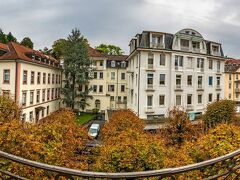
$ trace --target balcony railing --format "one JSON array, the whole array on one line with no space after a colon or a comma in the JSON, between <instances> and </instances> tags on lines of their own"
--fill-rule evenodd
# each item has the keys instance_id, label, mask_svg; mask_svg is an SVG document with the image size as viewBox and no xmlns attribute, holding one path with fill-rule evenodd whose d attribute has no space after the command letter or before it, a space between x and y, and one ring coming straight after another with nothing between
<instances>
[{"instance_id":1,"label":"balcony railing","mask_svg":"<svg viewBox=\"0 0 240 180\"><path fill-rule=\"evenodd\" d=\"M221 56L221 53L218 51L212 51L212 55L217 56Z\"/></svg>"},{"instance_id":2,"label":"balcony railing","mask_svg":"<svg viewBox=\"0 0 240 180\"><path fill-rule=\"evenodd\" d=\"M146 90L150 91L154 91L155 89L153 84L147 84L146 89Z\"/></svg>"},{"instance_id":3,"label":"balcony railing","mask_svg":"<svg viewBox=\"0 0 240 180\"><path fill-rule=\"evenodd\" d=\"M219 157L198 163L180 167L173 168L169 168L157 170L145 171L137 172L115 173L96 172L84 171L73 169L56 166L50 165L29 160L10 154L0 151L0 156L5 160L21 164L25 166L30 167L41 170L45 170L46 174L46 178L53 179L59 179L63 178L70 179L76 179L80 178L87 179L93 178L92 179L100 178L104 179L137 179L142 178L157 177L157 179L163 179L167 177L173 179L179 179L177 178L180 174L187 179L187 173L194 173L194 171L199 170L200 174L198 176L199 179L225 179L238 180L240 176L239 169L240 171L240 149L235 151L224 156ZM27 179L16 174L11 173L3 168L4 164L0 164L0 179ZM204 170L208 170L209 174L204 174ZM215 174L210 172L216 172L216 168L219 173ZM52 176L48 177L51 172ZM31 177L33 179L37 177ZM210 170L213 169L213 171Z\"/></svg>"},{"instance_id":4,"label":"balcony railing","mask_svg":"<svg viewBox=\"0 0 240 180\"><path fill-rule=\"evenodd\" d=\"M160 42L162 43L151 42L150 45L151 48L162 49L164 48L164 43Z\"/></svg>"}]
</instances>

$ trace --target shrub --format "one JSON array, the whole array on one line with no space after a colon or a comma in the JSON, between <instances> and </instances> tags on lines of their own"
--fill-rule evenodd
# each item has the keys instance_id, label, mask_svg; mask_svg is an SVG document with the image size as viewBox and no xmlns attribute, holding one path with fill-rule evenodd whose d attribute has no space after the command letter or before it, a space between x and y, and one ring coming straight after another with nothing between
<instances>
[{"instance_id":1,"label":"shrub","mask_svg":"<svg viewBox=\"0 0 240 180\"><path fill-rule=\"evenodd\" d=\"M163 162L163 157L164 159L163 152L164 150L162 141L153 135L139 132L132 129L127 130L129 131L123 131L117 136L113 137L110 141L105 142L100 148L99 154L93 167L93 170L99 171L114 172L122 172L141 171L157 169L163 168L164 163Z\"/></svg>"},{"instance_id":2,"label":"shrub","mask_svg":"<svg viewBox=\"0 0 240 180\"><path fill-rule=\"evenodd\" d=\"M206 128L214 128L217 124L222 123L228 123L234 121L236 113L236 104L234 101L228 100L219 100L221 101L216 101L212 103L207 106L207 109L203 117L204 124Z\"/></svg>"},{"instance_id":3,"label":"shrub","mask_svg":"<svg viewBox=\"0 0 240 180\"><path fill-rule=\"evenodd\" d=\"M160 131L161 135L164 139L166 144L173 145L175 144L180 145L185 141L189 141L194 140L201 134L201 123L197 125L200 126L200 128L195 127L196 125L194 126L189 119L187 113L179 108L175 107L173 109L169 111L168 117L166 122L166 126L161 130Z\"/></svg>"},{"instance_id":4,"label":"shrub","mask_svg":"<svg viewBox=\"0 0 240 180\"><path fill-rule=\"evenodd\" d=\"M105 123L104 127L102 129L101 133L103 140L107 140L112 137L114 137L121 133L123 131L127 131L130 129L131 129L138 132L143 132L144 130L144 122L136 116L136 114L129 110L119 110L115 112L114 112L111 117L109 121L110 122Z\"/></svg>"},{"instance_id":5,"label":"shrub","mask_svg":"<svg viewBox=\"0 0 240 180\"><path fill-rule=\"evenodd\" d=\"M20 109L18 105L14 102L14 100L9 97L5 96L0 96L0 125L3 122L9 122L11 120L15 119L19 119L20 117Z\"/></svg>"}]
</instances>

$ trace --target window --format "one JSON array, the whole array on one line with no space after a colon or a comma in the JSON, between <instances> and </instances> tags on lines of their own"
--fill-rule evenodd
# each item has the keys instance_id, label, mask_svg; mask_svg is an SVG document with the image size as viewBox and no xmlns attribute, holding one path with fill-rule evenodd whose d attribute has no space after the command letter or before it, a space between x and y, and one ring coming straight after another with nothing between
<instances>
[{"instance_id":1,"label":"window","mask_svg":"<svg viewBox=\"0 0 240 180\"><path fill-rule=\"evenodd\" d=\"M49 106L47 106L47 115L49 115Z\"/></svg>"},{"instance_id":2,"label":"window","mask_svg":"<svg viewBox=\"0 0 240 180\"><path fill-rule=\"evenodd\" d=\"M31 123L33 120L33 112L32 110L29 114L29 119Z\"/></svg>"},{"instance_id":3,"label":"window","mask_svg":"<svg viewBox=\"0 0 240 180\"><path fill-rule=\"evenodd\" d=\"M43 118L45 113L44 108L42 111L42 118Z\"/></svg>"},{"instance_id":4,"label":"window","mask_svg":"<svg viewBox=\"0 0 240 180\"><path fill-rule=\"evenodd\" d=\"M147 105L148 107L152 107L153 105L153 96L152 95L148 95L147 98Z\"/></svg>"},{"instance_id":5,"label":"window","mask_svg":"<svg viewBox=\"0 0 240 180\"><path fill-rule=\"evenodd\" d=\"M187 105L191 105L192 103L192 94L188 94L187 97Z\"/></svg>"},{"instance_id":6,"label":"window","mask_svg":"<svg viewBox=\"0 0 240 180\"><path fill-rule=\"evenodd\" d=\"M51 97L51 99L54 99L54 88L52 88Z\"/></svg>"},{"instance_id":7,"label":"window","mask_svg":"<svg viewBox=\"0 0 240 180\"><path fill-rule=\"evenodd\" d=\"M37 74L37 84L40 84L41 80L41 73L39 71Z\"/></svg>"},{"instance_id":8,"label":"window","mask_svg":"<svg viewBox=\"0 0 240 180\"><path fill-rule=\"evenodd\" d=\"M81 93L83 90L83 86L81 85L80 84L78 89Z\"/></svg>"},{"instance_id":9,"label":"window","mask_svg":"<svg viewBox=\"0 0 240 180\"><path fill-rule=\"evenodd\" d=\"M198 87L202 87L202 76L198 76Z\"/></svg>"},{"instance_id":10,"label":"window","mask_svg":"<svg viewBox=\"0 0 240 180\"><path fill-rule=\"evenodd\" d=\"M89 91L88 86L89 85L85 85L85 92L88 92Z\"/></svg>"},{"instance_id":11,"label":"window","mask_svg":"<svg viewBox=\"0 0 240 180\"><path fill-rule=\"evenodd\" d=\"M45 102L45 89L43 89L42 92L42 102Z\"/></svg>"},{"instance_id":12,"label":"window","mask_svg":"<svg viewBox=\"0 0 240 180\"><path fill-rule=\"evenodd\" d=\"M149 53L148 56L148 67L153 68L153 63L154 65L153 61L154 63L154 55L151 53Z\"/></svg>"},{"instance_id":13,"label":"window","mask_svg":"<svg viewBox=\"0 0 240 180\"><path fill-rule=\"evenodd\" d=\"M230 73L229 75L229 81L233 80L232 79L232 77Z\"/></svg>"},{"instance_id":14,"label":"window","mask_svg":"<svg viewBox=\"0 0 240 180\"><path fill-rule=\"evenodd\" d=\"M25 106L26 104L27 93L25 92L23 92L22 95L22 106Z\"/></svg>"},{"instance_id":15,"label":"window","mask_svg":"<svg viewBox=\"0 0 240 180\"><path fill-rule=\"evenodd\" d=\"M185 47L189 47L189 40L181 39L180 43L181 45L181 46Z\"/></svg>"},{"instance_id":16,"label":"window","mask_svg":"<svg viewBox=\"0 0 240 180\"><path fill-rule=\"evenodd\" d=\"M197 58L197 68L204 68L204 59L202 58Z\"/></svg>"},{"instance_id":17,"label":"window","mask_svg":"<svg viewBox=\"0 0 240 180\"><path fill-rule=\"evenodd\" d=\"M165 66L165 54L160 54L160 66Z\"/></svg>"},{"instance_id":18,"label":"window","mask_svg":"<svg viewBox=\"0 0 240 180\"><path fill-rule=\"evenodd\" d=\"M38 104L40 101L40 90L37 90L36 101Z\"/></svg>"},{"instance_id":19,"label":"window","mask_svg":"<svg viewBox=\"0 0 240 180\"><path fill-rule=\"evenodd\" d=\"M210 76L209 77L208 85L211 86L213 85L213 78L214 77Z\"/></svg>"},{"instance_id":20,"label":"window","mask_svg":"<svg viewBox=\"0 0 240 180\"><path fill-rule=\"evenodd\" d=\"M229 99L231 99L231 93L229 93Z\"/></svg>"},{"instance_id":21,"label":"window","mask_svg":"<svg viewBox=\"0 0 240 180\"><path fill-rule=\"evenodd\" d=\"M50 84L51 78L51 74L49 72L48 74L48 84Z\"/></svg>"},{"instance_id":22,"label":"window","mask_svg":"<svg viewBox=\"0 0 240 180\"><path fill-rule=\"evenodd\" d=\"M176 85L179 85L177 86L181 85L181 75L176 75Z\"/></svg>"},{"instance_id":23,"label":"window","mask_svg":"<svg viewBox=\"0 0 240 180\"><path fill-rule=\"evenodd\" d=\"M192 86L192 75L188 75L187 78L187 84L188 86Z\"/></svg>"},{"instance_id":24,"label":"window","mask_svg":"<svg viewBox=\"0 0 240 180\"><path fill-rule=\"evenodd\" d=\"M55 80L56 85L58 82L58 75L56 73Z\"/></svg>"},{"instance_id":25,"label":"window","mask_svg":"<svg viewBox=\"0 0 240 180\"><path fill-rule=\"evenodd\" d=\"M147 74L147 84L149 85L153 85L153 74Z\"/></svg>"},{"instance_id":26,"label":"window","mask_svg":"<svg viewBox=\"0 0 240 180\"><path fill-rule=\"evenodd\" d=\"M229 89L231 89L231 85L232 85L230 81L229 85Z\"/></svg>"},{"instance_id":27,"label":"window","mask_svg":"<svg viewBox=\"0 0 240 180\"><path fill-rule=\"evenodd\" d=\"M192 44L193 50L199 49L200 47L200 43L198 42L194 42L193 40Z\"/></svg>"},{"instance_id":28,"label":"window","mask_svg":"<svg viewBox=\"0 0 240 180\"><path fill-rule=\"evenodd\" d=\"M27 71L25 69L23 72L23 84L27 84Z\"/></svg>"},{"instance_id":29,"label":"window","mask_svg":"<svg viewBox=\"0 0 240 180\"><path fill-rule=\"evenodd\" d=\"M25 122L26 120L26 114L24 114L26 113L22 114L22 121Z\"/></svg>"},{"instance_id":30,"label":"window","mask_svg":"<svg viewBox=\"0 0 240 180\"><path fill-rule=\"evenodd\" d=\"M99 92L102 93L103 91L103 85L99 85Z\"/></svg>"},{"instance_id":31,"label":"window","mask_svg":"<svg viewBox=\"0 0 240 180\"><path fill-rule=\"evenodd\" d=\"M202 104L202 94L198 94L198 104Z\"/></svg>"},{"instance_id":32,"label":"window","mask_svg":"<svg viewBox=\"0 0 240 180\"><path fill-rule=\"evenodd\" d=\"M220 61L217 61L217 71L220 71L221 67L221 65Z\"/></svg>"},{"instance_id":33,"label":"window","mask_svg":"<svg viewBox=\"0 0 240 180\"><path fill-rule=\"evenodd\" d=\"M35 72L33 71L31 71L31 84L34 84L35 74Z\"/></svg>"},{"instance_id":34,"label":"window","mask_svg":"<svg viewBox=\"0 0 240 180\"><path fill-rule=\"evenodd\" d=\"M219 77L217 77L217 86L221 86L220 85L221 78Z\"/></svg>"},{"instance_id":35,"label":"window","mask_svg":"<svg viewBox=\"0 0 240 180\"><path fill-rule=\"evenodd\" d=\"M46 73L43 73L43 84L46 84Z\"/></svg>"},{"instance_id":36,"label":"window","mask_svg":"<svg viewBox=\"0 0 240 180\"><path fill-rule=\"evenodd\" d=\"M213 69L213 60L209 60L209 69Z\"/></svg>"},{"instance_id":37,"label":"window","mask_svg":"<svg viewBox=\"0 0 240 180\"><path fill-rule=\"evenodd\" d=\"M189 68L193 68L193 58L191 57L186 58L188 59L187 62L187 67Z\"/></svg>"},{"instance_id":38,"label":"window","mask_svg":"<svg viewBox=\"0 0 240 180\"><path fill-rule=\"evenodd\" d=\"M181 95L176 95L176 105L181 105Z\"/></svg>"},{"instance_id":39,"label":"window","mask_svg":"<svg viewBox=\"0 0 240 180\"><path fill-rule=\"evenodd\" d=\"M125 92L125 85L121 85L121 92Z\"/></svg>"},{"instance_id":40,"label":"window","mask_svg":"<svg viewBox=\"0 0 240 180\"><path fill-rule=\"evenodd\" d=\"M5 69L4 72L3 83L9 84L10 82L10 70L9 69Z\"/></svg>"},{"instance_id":41,"label":"window","mask_svg":"<svg viewBox=\"0 0 240 180\"><path fill-rule=\"evenodd\" d=\"M50 89L47 89L47 100L50 100Z\"/></svg>"},{"instance_id":42,"label":"window","mask_svg":"<svg viewBox=\"0 0 240 180\"><path fill-rule=\"evenodd\" d=\"M115 72L111 72L111 80L114 80L115 78Z\"/></svg>"},{"instance_id":43,"label":"window","mask_svg":"<svg viewBox=\"0 0 240 180\"><path fill-rule=\"evenodd\" d=\"M183 67L183 56L177 56L176 54L175 59L175 67Z\"/></svg>"},{"instance_id":44,"label":"window","mask_svg":"<svg viewBox=\"0 0 240 180\"><path fill-rule=\"evenodd\" d=\"M236 74L236 80L238 80L238 74Z\"/></svg>"},{"instance_id":45,"label":"window","mask_svg":"<svg viewBox=\"0 0 240 180\"><path fill-rule=\"evenodd\" d=\"M95 92L96 94L97 90L97 85L93 85L93 92Z\"/></svg>"},{"instance_id":46,"label":"window","mask_svg":"<svg viewBox=\"0 0 240 180\"><path fill-rule=\"evenodd\" d=\"M114 101L114 96L110 96L110 101Z\"/></svg>"},{"instance_id":47,"label":"window","mask_svg":"<svg viewBox=\"0 0 240 180\"><path fill-rule=\"evenodd\" d=\"M32 90L30 93L30 104L33 104L34 94L34 92Z\"/></svg>"},{"instance_id":48,"label":"window","mask_svg":"<svg viewBox=\"0 0 240 180\"><path fill-rule=\"evenodd\" d=\"M125 80L125 73L121 73L121 80Z\"/></svg>"},{"instance_id":49,"label":"window","mask_svg":"<svg viewBox=\"0 0 240 180\"><path fill-rule=\"evenodd\" d=\"M213 51L215 52L219 52L219 46L213 45L212 48Z\"/></svg>"},{"instance_id":50,"label":"window","mask_svg":"<svg viewBox=\"0 0 240 180\"><path fill-rule=\"evenodd\" d=\"M121 62L121 67L124 68L126 67L126 62L122 61L124 62Z\"/></svg>"},{"instance_id":51,"label":"window","mask_svg":"<svg viewBox=\"0 0 240 180\"><path fill-rule=\"evenodd\" d=\"M100 72L99 74L99 78L102 79L103 79L103 72Z\"/></svg>"},{"instance_id":52,"label":"window","mask_svg":"<svg viewBox=\"0 0 240 180\"><path fill-rule=\"evenodd\" d=\"M100 61L99 65L102 66L103 66L103 61Z\"/></svg>"},{"instance_id":53,"label":"window","mask_svg":"<svg viewBox=\"0 0 240 180\"><path fill-rule=\"evenodd\" d=\"M113 85L108 85L108 91L110 92L114 92L114 90L115 86Z\"/></svg>"},{"instance_id":54,"label":"window","mask_svg":"<svg viewBox=\"0 0 240 180\"><path fill-rule=\"evenodd\" d=\"M210 94L209 93L208 100L210 102L212 102L212 96L214 95Z\"/></svg>"},{"instance_id":55,"label":"window","mask_svg":"<svg viewBox=\"0 0 240 180\"><path fill-rule=\"evenodd\" d=\"M111 61L111 67L115 67L116 65L115 61Z\"/></svg>"},{"instance_id":56,"label":"window","mask_svg":"<svg viewBox=\"0 0 240 180\"><path fill-rule=\"evenodd\" d=\"M165 74L160 74L160 79L159 84L161 85L165 85Z\"/></svg>"},{"instance_id":57,"label":"window","mask_svg":"<svg viewBox=\"0 0 240 180\"><path fill-rule=\"evenodd\" d=\"M55 99L57 99L58 95L58 88L55 88Z\"/></svg>"},{"instance_id":58,"label":"window","mask_svg":"<svg viewBox=\"0 0 240 180\"><path fill-rule=\"evenodd\" d=\"M54 82L55 80L55 76L56 75L52 74L52 84L56 83Z\"/></svg>"},{"instance_id":59,"label":"window","mask_svg":"<svg viewBox=\"0 0 240 180\"><path fill-rule=\"evenodd\" d=\"M10 91L8 90L3 90L2 92L2 96L6 97L10 97Z\"/></svg>"},{"instance_id":60,"label":"window","mask_svg":"<svg viewBox=\"0 0 240 180\"><path fill-rule=\"evenodd\" d=\"M127 96L124 96L123 99L124 102L127 102Z\"/></svg>"},{"instance_id":61,"label":"window","mask_svg":"<svg viewBox=\"0 0 240 180\"><path fill-rule=\"evenodd\" d=\"M217 101L221 100L220 99L220 93L217 93Z\"/></svg>"},{"instance_id":62,"label":"window","mask_svg":"<svg viewBox=\"0 0 240 180\"><path fill-rule=\"evenodd\" d=\"M94 79L97 79L97 72L94 72Z\"/></svg>"},{"instance_id":63,"label":"window","mask_svg":"<svg viewBox=\"0 0 240 180\"><path fill-rule=\"evenodd\" d=\"M116 97L118 98L118 102L121 102L121 96Z\"/></svg>"},{"instance_id":64,"label":"window","mask_svg":"<svg viewBox=\"0 0 240 180\"><path fill-rule=\"evenodd\" d=\"M160 95L159 98L159 105L161 106L165 105L165 96L164 95Z\"/></svg>"}]
</instances>

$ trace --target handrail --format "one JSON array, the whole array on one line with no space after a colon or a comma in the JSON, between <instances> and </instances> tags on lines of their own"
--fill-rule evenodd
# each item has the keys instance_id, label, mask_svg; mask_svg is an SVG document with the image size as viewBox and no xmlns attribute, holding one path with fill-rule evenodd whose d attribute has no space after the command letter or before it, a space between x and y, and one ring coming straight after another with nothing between
<instances>
[{"instance_id":1,"label":"handrail","mask_svg":"<svg viewBox=\"0 0 240 180\"><path fill-rule=\"evenodd\" d=\"M54 172L66 175L81 177L98 178L109 178L113 179L126 178L132 178L149 177L158 176L165 177L169 175L173 175L181 173L199 169L203 168L207 166L210 166L219 162L223 162L224 161L240 155L240 149L223 156L212 159L197 163L180 167L172 168L168 168L157 170L145 171L137 172L115 173L98 172L84 171L67 168L42 163L22 158L2 151L0 151L0 157L5 158L14 162L20 163L31 167L39 168L45 170Z\"/></svg>"}]
</instances>

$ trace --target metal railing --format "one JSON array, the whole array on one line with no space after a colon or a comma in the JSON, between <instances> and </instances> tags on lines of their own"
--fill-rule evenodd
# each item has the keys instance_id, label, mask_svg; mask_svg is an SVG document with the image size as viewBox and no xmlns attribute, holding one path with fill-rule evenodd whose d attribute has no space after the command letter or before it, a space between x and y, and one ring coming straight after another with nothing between
<instances>
[{"instance_id":1,"label":"metal railing","mask_svg":"<svg viewBox=\"0 0 240 180\"><path fill-rule=\"evenodd\" d=\"M236 180L240 178L240 149L237 150L226 155L209 160L204 161L199 163L189 165L175 168L168 168L157 170L145 171L137 172L115 173L96 172L84 171L67 168L45 164L26 159L1 151L0 152L0 157L6 160L21 164L30 167L47 171L47 172L51 172L55 175L50 178L59 179L64 178L69 179L77 179L78 177L87 178L94 178L117 179L133 179L142 178L155 177L158 179L168 178L173 179L178 179L178 175L183 175L180 177L187 177L187 173L193 172L197 170L202 173L196 177L203 179L219 179L221 176L221 179L227 179ZM12 173L4 170L0 164L0 179L28 179ZM216 169L215 165L217 165L219 173L215 174L209 174L211 168ZM204 170L208 170L208 174L204 174Z\"/></svg>"}]
</instances>

